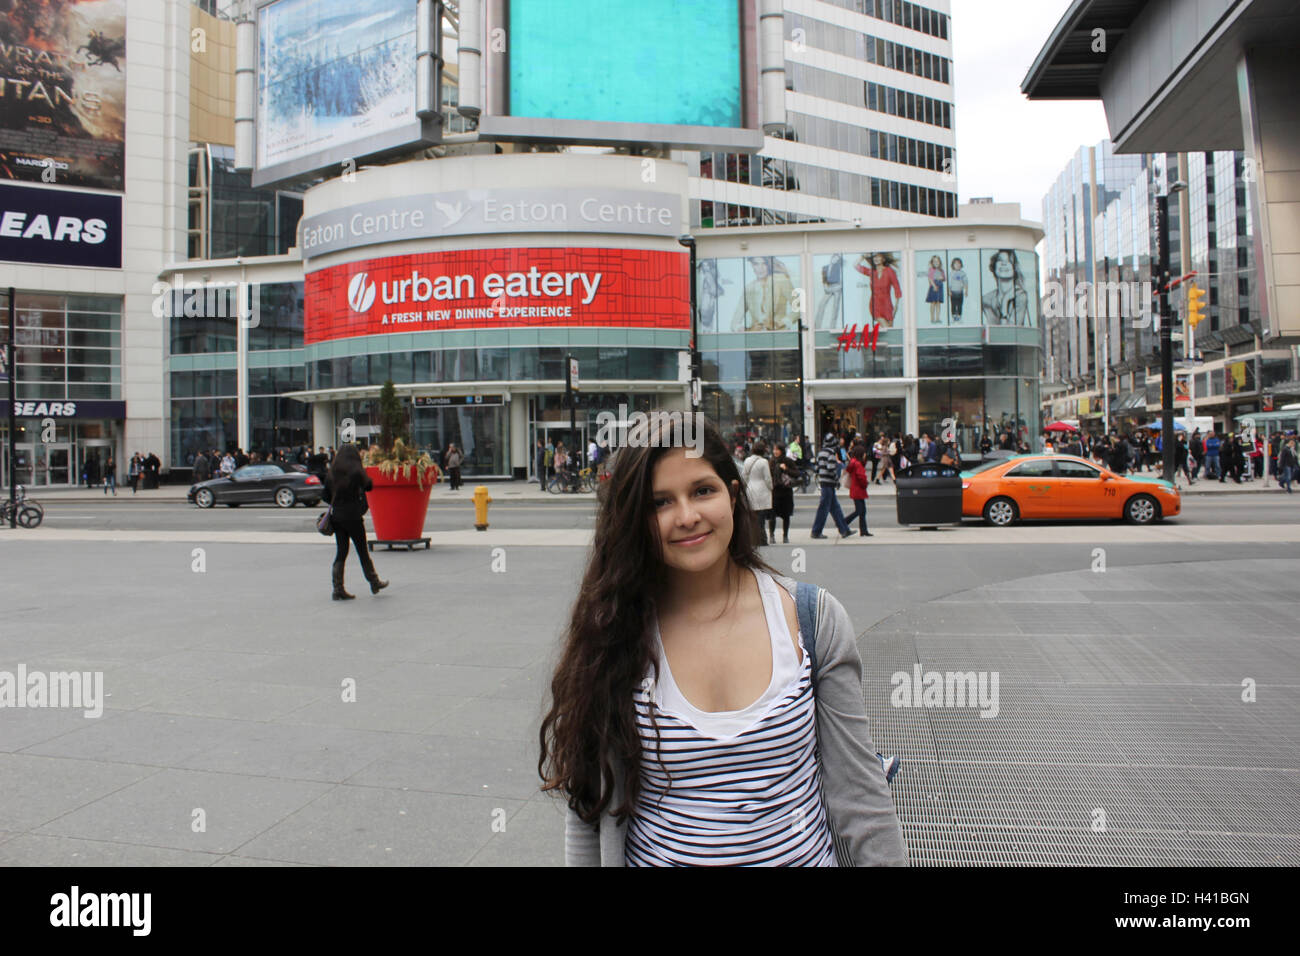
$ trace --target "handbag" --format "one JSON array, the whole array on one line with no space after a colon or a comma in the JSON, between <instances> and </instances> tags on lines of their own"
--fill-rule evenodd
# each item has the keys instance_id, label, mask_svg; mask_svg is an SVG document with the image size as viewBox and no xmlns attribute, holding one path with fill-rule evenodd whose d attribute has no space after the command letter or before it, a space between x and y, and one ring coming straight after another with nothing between
<instances>
[{"instance_id":1,"label":"handbag","mask_svg":"<svg viewBox=\"0 0 1300 956\"><path fill-rule=\"evenodd\" d=\"M957 464L955 459L949 454L946 452L940 457L940 463L944 465L953 466Z\"/></svg>"},{"instance_id":2,"label":"handbag","mask_svg":"<svg viewBox=\"0 0 1300 956\"><path fill-rule=\"evenodd\" d=\"M332 525L332 516L333 506L331 503L328 508L316 519L316 526L319 533L325 536L332 536L334 532Z\"/></svg>"}]
</instances>

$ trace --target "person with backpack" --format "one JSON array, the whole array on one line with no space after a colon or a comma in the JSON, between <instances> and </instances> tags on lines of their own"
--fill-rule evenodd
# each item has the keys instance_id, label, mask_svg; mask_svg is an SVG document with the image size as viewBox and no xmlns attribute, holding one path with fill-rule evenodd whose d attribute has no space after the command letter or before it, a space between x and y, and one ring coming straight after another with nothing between
<instances>
[{"instance_id":1,"label":"person with backpack","mask_svg":"<svg viewBox=\"0 0 1300 956\"><path fill-rule=\"evenodd\" d=\"M907 865L907 853L883 762L872 742L862 697L863 674L853 625L841 603L825 589L797 583L763 562L757 551L753 511L729 449L715 427L706 422L700 458L654 440L621 450L600 507L584 576L565 631L563 651L550 683L552 698L540 729L541 790L560 794L567 803L565 854L568 865L635 866L708 865ZM824 451L833 456L833 436Z\"/></svg>"},{"instance_id":2,"label":"person with backpack","mask_svg":"<svg viewBox=\"0 0 1300 956\"><path fill-rule=\"evenodd\" d=\"M826 432L817 461L817 474L821 497L815 516L811 535L812 539L825 539L826 535L822 533L828 516L833 520L842 538L850 537L852 533L845 520L837 495L837 491L840 475L840 468L837 453L837 441L833 432Z\"/></svg>"}]
</instances>

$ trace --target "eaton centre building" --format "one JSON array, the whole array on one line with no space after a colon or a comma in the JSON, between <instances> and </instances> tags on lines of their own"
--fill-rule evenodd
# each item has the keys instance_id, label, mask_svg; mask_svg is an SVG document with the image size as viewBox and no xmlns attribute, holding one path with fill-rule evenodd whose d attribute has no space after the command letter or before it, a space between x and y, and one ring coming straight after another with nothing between
<instances>
[{"instance_id":1,"label":"eaton centre building","mask_svg":"<svg viewBox=\"0 0 1300 956\"><path fill-rule=\"evenodd\" d=\"M122 461L134 451L157 451L170 471L185 473L197 449L338 446L345 425L363 442L377 429L377 393L389 379L408 405L414 442L439 452L454 440L465 451L467 475L529 476L537 438L587 442L602 411L700 408L727 433L783 438L849 425L870 433L950 430L972 452L985 432L1037 433L1041 359L1036 224L1020 220L1018 207L956 204L950 24L946 3L820 2L684 4L670 32L654 17L637 36L652 50L697 37L689 75L647 102L630 86L594 101L570 58L527 59L563 40L522 19L526 5L401 3L368 0L350 14L317 0L192 5L166 0L125 17L123 177L115 190L32 182L23 187L48 199L108 195L122 203L121 265L0 265L0 284L18 287L19 345L20 454L29 482L74 482L91 447L76 444L83 426ZM38 409L82 395L71 339L87 330L105 333L102 418L71 423L57 458L38 438ZM339 71L333 82L304 83L319 60L370 78L404 70L410 53L414 102L383 97ZM55 332L52 301L60 300L63 357L29 339ZM578 363L576 436L565 399L568 358ZM515 39L508 63L492 53L498 28ZM556 0L549 12L576 23L581 3ZM357 29L390 30L368 46L349 37ZM83 331L80 315L108 317ZM373 109L358 126L356 103Z\"/></svg>"}]
</instances>

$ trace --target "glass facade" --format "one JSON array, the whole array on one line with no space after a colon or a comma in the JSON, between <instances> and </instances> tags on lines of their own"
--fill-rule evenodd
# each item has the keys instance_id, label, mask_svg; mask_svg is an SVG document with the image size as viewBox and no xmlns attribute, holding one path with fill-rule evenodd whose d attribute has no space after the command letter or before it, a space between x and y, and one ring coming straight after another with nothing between
<instances>
[{"instance_id":1,"label":"glass facade","mask_svg":"<svg viewBox=\"0 0 1300 956\"><path fill-rule=\"evenodd\" d=\"M121 297L27 292L17 291L15 307L16 395L17 399L72 400L121 400L121 344L122 302ZM8 316L8 292L0 293L0 314ZM0 343L8 342L7 322L0 322Z\"/></svg>"}]
</instances>

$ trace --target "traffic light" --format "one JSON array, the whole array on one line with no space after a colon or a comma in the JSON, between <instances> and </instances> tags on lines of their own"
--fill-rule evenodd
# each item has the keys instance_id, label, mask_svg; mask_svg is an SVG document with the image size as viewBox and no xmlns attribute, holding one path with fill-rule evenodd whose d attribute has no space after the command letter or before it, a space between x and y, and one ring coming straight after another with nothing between
<instances>
[{"instance_id":1,"label":"traffic light","mask_svg":"<svg viewBox=\"0 0 1300 956\"><path fill-rule=\"evenodd\" d=\"M1205 292L1198 287L1195 283L1191 283L1187 291L1187 321L1190 327L1194 328L1205 318L1204 307Z\"/></svg>"}]
</instances>

